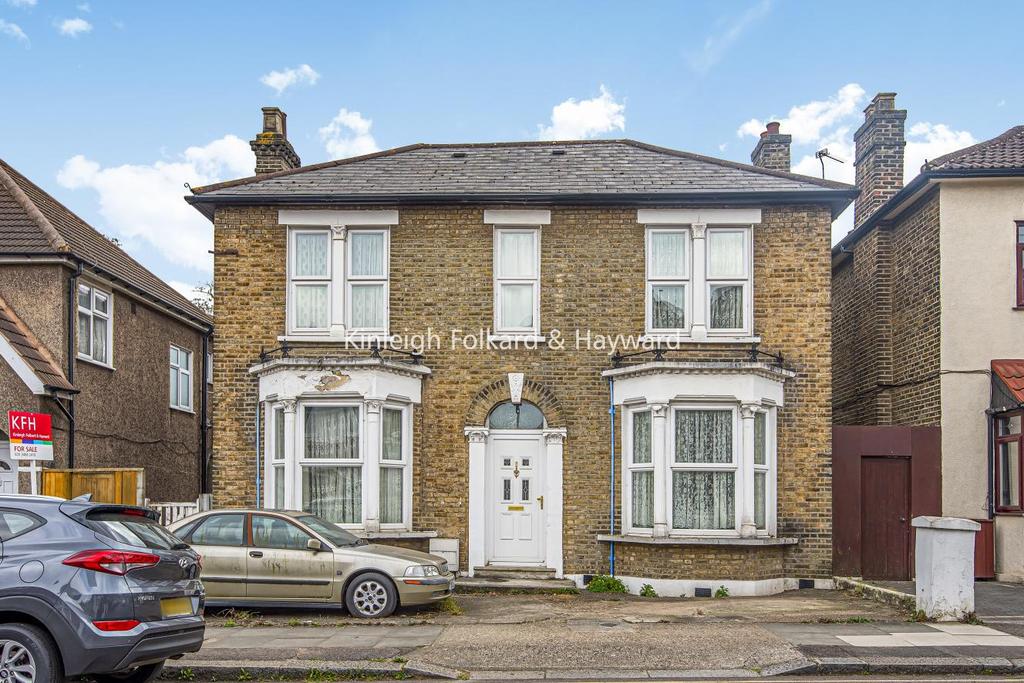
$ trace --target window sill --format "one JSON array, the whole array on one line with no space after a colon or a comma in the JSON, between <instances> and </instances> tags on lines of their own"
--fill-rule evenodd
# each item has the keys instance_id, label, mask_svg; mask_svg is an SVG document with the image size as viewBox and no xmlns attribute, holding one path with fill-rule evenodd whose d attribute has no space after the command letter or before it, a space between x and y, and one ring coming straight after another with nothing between
<instances>
[{"instance_id":1,"label":"window sill","mask_svg":"<svg viewBox=\"0 0 1024 683\"><path fill-rule=\"evenodd\" d=\"M760 547L796 545L800 539L789 537L742 537L696 536L658 537L631 535L620 535L598 534L597 541L633 544L677 546L713 546Z\"/></svg>"},{"instance_id":2,"label":"window sill","mask_svg":"<svg viewBox=\"0 0 1024 683\"><path fill-rule=\"evenodd\" d=\"M112 371L115 371L115 367L109 364L98 361L86 356L78 355L77 360L102 368Z\"/></svg>"},{"instance_id":3,"label":"window sill","mask_svg":"<svg viewBox=\"0 0 1024 683\"><path fill-rule=\"evenodd\" d=\"M488 343L517 343L541 344L546 342L546 336L530 333L506 333L504 334L489 334L487 338Z\"/></svg>"},{"instance_id":4,"label":"window sill","mask_svg":"<svg viewBox=\"0 0 1024 683\"><path fill-rule=\"evenodd\" d=\"M749 344L761 342L761 336L745 336L709 335L704 339L695 339L688 335L656 334L646 333L639 338L640 343L648 343L703 344Z\"/></svg>"},{"instance_id":5,"label":"window sill","mask_svg":"<svg viewBox=\"0 0 1024 683\"><path fill-rule=\"evenodd\" d=\"M332 335L328 334L314 335L291 334L278 336L277 341L297 342L308 343L344 343L365 344L373 342L382 343L387 343L390 339L390 335L386 333L354 333L347 335Z\"/></svg>"},{"instance_id":6,"label":"window sill","mask_svg":"<svg viewBox=\"0 0 1024 683\"><path fill-rule=\"evenodd\" d=\"M195 415L195 411L191 408L181 407L172 405L169 406L171 410L191 415Z\"/></svg>"},{"instance_id":7,"label":"window sill","mask_svg":"<svg viewBox=\"0 0 1024 683\"><path fill-rule=\"evenodd\" d=\"M356 530L352 530L352 533L358 537L370 540L384 540L389 539L394 540L409 539L413 540L418 539L429 539L438 537L438 532L429 530L417 531L395 530L384 530L373 532L368 532Z\"/></svg>"}]
</instances>

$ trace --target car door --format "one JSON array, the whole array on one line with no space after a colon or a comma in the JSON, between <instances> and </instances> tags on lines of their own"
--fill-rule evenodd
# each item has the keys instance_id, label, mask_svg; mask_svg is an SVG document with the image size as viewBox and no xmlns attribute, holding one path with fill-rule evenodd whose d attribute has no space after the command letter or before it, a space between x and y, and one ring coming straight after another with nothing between
<instances>
[{"instance_id":1,"label":"car door","mask_svg":"<svg viewBox=\"0 0 1024 683\"><path fill-rule=\"evenodd\" d=\"M201 579L207 591L207 599L245 598L246 564L245 530L246 532L245 513L217 513L205 517L191 530L183 540L193 547L202 557L202 566Z\"/></svg>"},{"instance_id":2,"label":"car door","mask_svg":"<svg viewBox=\"0 0 1024 683\"><path fill-rule=\"evenodd\" d=\"M262 600L323 601L331 597L335 572L333 552L325 546L319 551L308 549L308 542L314 537L283 516L263 514L251 514L252 531L251 544L247 553L247 600Z\"/></svg>"}]
</instances>

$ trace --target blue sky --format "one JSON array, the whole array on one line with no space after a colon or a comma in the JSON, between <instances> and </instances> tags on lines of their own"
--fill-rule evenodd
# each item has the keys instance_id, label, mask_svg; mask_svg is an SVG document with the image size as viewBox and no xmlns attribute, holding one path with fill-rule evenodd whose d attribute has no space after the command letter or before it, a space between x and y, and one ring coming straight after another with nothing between
<instances>
[{"instance_id":1,"label":"blue sky","mask_svg":"<svg viewBox=\"0 0 1024 683\"><path fill-rule=\"evenodd\" d=\"M260 106L278 105L289 114L289 134L304 163L416 142L516 140L543 137L624 137L746 162L761 122L781 117L784 131L794 135L793 170L820 174L813 152L824 145L848 164L829 167L830 178L852 179L852 136L873 93L896 90L898 105L908 109L908 179L921 162L1022 123L1024 98L1019 28L1024 24L1024 3L739 1L735 2L303 2L104 2L100 0L0 0L0 63L6 65L0 105L0 155L127 249L155 273L183 287L209 279L211 231L206 221L181 201L185 182L200 184L252 173L248 143L260 126ZM850 227L845 215L833 231L838 238Z\"/></svg>"}]
</instances>

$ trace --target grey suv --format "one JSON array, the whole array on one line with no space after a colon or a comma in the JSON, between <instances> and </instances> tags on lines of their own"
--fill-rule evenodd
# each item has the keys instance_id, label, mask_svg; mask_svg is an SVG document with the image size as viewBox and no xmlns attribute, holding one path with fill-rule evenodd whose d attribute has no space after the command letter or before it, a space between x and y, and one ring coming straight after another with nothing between
<instances>
[{"instance_id":1,"label":"grey suv","mask_svg":"<svg viewBox=\"0 0 1024 683\"><path fill-rule=\"evenodd\" d=\"M0 496L0 683L50 683L86 673L102 683L109 681L137 683L156 677L166 659L197 651L202 645L205 628L202 613L205 594L199 579L200 556L157 523L155 512L142 508L36 496Z\"/></svg>"}]
</instances>

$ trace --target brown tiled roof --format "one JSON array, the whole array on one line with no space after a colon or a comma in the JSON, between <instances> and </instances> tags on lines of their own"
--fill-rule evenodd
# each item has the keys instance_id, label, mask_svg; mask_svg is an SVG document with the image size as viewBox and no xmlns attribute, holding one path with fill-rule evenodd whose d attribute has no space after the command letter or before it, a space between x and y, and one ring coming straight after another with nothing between
<instances>
[{"instance_id":1,"label":"brown tiled roof","mask_svg":"<svg viewBox=\"0 0 1024 683\"><path fill-rule=\"evenodd\" d=\"M211 317L67 208L0 158L0 254L51 254L68 253L105 271L186 316L208 323L212 322Z\"/></svg>"},{"instance_id":2,"label":"brown tiled roof","mask_svg":"<svg viewBox=\"0 0 1024 683\"><path fill-rule=\"evenodd\" d=\"M65 391L75 391L75 387L68 381L63 372L47 349L7 303L4 299L0 296L0 333L31 368L44 386Z\"/></svg>"},{"instance_id":3,"label":"brown tiled roof","mask_svg":"<svg viewBox=\"0 0 1024 683\"><path fill-rule=\"evenodd\" d=\"M993 374L997 375L1018 402L1024 404L1024 360L1016 359L1005 359L1003 360L992 360L991 365Z\"/></svg>"},{"instance_id":4,"label":"brown tiled roof","mask_svg":"<svg viewBox=\"0 0 1024 683\"><path fill-rule=\"evenodd\" d=\"M972 146L953 152L928 162L925 166L925 170L1008 169L1012 168L1019 169L1024 168L1024 125L1019 125L1008 130L999 136Z\"/></svg>"}]
</instances>

